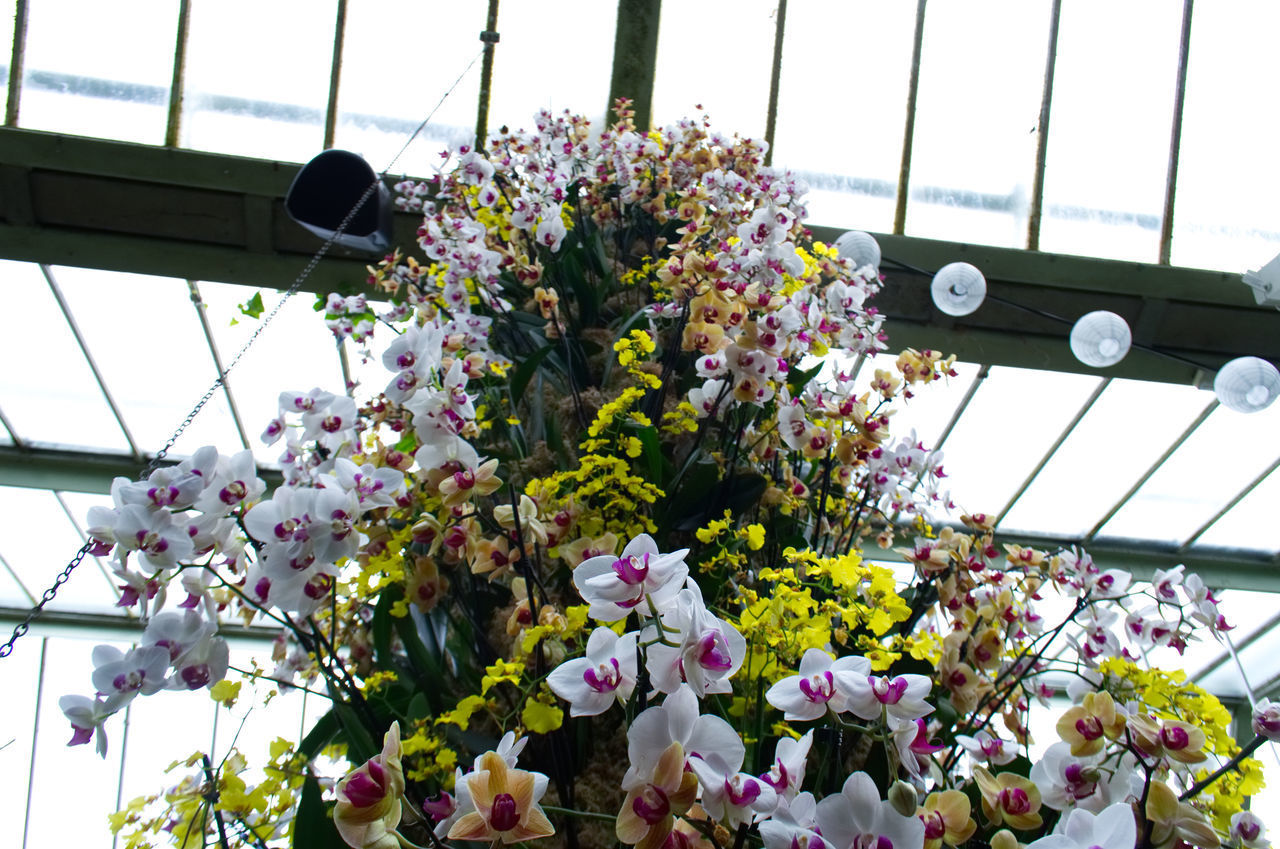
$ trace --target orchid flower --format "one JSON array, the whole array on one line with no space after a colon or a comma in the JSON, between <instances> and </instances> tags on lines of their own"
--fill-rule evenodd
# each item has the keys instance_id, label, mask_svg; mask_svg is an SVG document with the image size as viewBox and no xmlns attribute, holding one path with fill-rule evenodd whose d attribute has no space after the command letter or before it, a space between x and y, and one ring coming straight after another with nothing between
<instances>
[{"instance_id":1,"label":"orchid flower","mask_svg":"<svg viewBox=\"0 0 1280 849\"><path fill-rule=\"evenodd\" d=\"M848 691L837 685L837 680L852 680L865 676L870 670L870 661L865 658L851 656L834 659L822 649L809 648L802 657L798 675L786 677L771 686L766 693L766 699L773 706L785 712L785 718L789 721L818 719L828 712L839 713L848 709Z\"/></svg>"},{"instance_id":2,"label":"orchid flower","mask_svg":"<svg viewBox=\"0 0 1280 849\"><path fill-rule=\"evenodd\" d=\"M587 716L601 714L616 702L625 703L634 690L637 678L636 636L634 632L620 637L609 628L599 627L594 630L588 639L585 657L566 661L553 670L548 679L548 684L556 694L571 703L571 716Z\"/></svg>"},{"instance_id":3,"label":"orchid flower","mask_svg":"<svg viewBox=\"0 0 1280 849\"><path fill-rule=\"evenodd\" d=\"M344 777L337 785L338 800L333 810L333 821L342 839L354 849L400 849L395 830L400 823L405 782L401 761L402 755L399 724L394 722L384 736L384 745L381 753Z\"/></svg>"},{"instance_id":4,"label":"orchid flower","mask_svg":"<svg viewBox=\"0 0 1280 849\"><path fill-rule=\"evenodd\" d=\"M481 756L478 769L463 777L474 809L457 819L446 834L449 840L498 841L509 844L554 834L555 830L538 803L546 787L546 781L535 781L536 773L512 768L502 756L492 751Z\"/></svg>"},{"instance_id":5,"label":"orchid flower","mask_svg":"<svg viewBox=\"0 0 1280 849\"><path fill-rule=\"evenodd\" d=\"M643 615L649 615L643 604L647 596L660 612L670 605L683 586L689 570L684 561L687 549L665 554L659 553L657 545L649 534L641 534L628 542L620 556L605 555L588 559L573 570L573 583L589 606L589 616L601 622L612 622L625 618L633 609Z\"/></svg>"}]
</instances>

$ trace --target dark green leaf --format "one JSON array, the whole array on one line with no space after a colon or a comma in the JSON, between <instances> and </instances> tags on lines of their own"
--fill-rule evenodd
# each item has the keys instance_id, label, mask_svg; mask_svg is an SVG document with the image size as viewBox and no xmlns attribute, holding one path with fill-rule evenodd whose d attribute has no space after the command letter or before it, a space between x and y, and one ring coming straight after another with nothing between
<instances>
[{"instance_id":1,"label":"dark green leaf","mask_svg":"<svg viewBox=\"0 0 1280 849\"><path fill-rule=\"evenodd\" d=\"M381 746L375 744L369 730L364 727L354 709L348 704L344 702L335 702L333 710L337 715L342 733L348 743L350 759L355 762L361 762L372 758L381 750Z\"/></svg>"},{"instance_id":2,"label":"dark green leaf","mask_svg":"<svg viewBox=\"0 0 1280 849\"><path fill-rule=\"evenodd\" d=\"M305 779L294 826L293 845L296 849L346 849L346 845L333 822L330 810L333 804L324 802L320 786L316 779L310 776Z\"/></svg>"},{"instance_id":3,"label":"dark green leaf","mask_svg":"<svg viewBox=\"0 0 1280 849\"><path fill-rule=\"evenodd\" d=\"M790 393L793 398L798 397L803 389L807 384L823 367L823 363L819 363L808 370L802 370L797 368L790 371L787 378L787 382Z\"/></svg>"},{"instance_id":4,"label":"dark green leaf","mask_svg":"<svg viewBox=\"0 0 1280 849\"><path fill-rule=\"evenodd\" d=\"M529 383L541 364L550 354L556 350L556 346L546 345L521 362L511 376L511 397L513 403L518 404L522 398Z\"/></svg>"},{"instance_id":5,"label":"dark green leaf","mask_svg":"<svg viewBox=\"0 0 1280 849\"><path fill-rule=\"evenodd\" d=\"M374 611L371 626L375 656L380 666L384 668L395 668L391 652L391 645L392 623L391 608L396 599L392 596L402 596L402 592L392 593L389 586L380 595Z\"/></svg>"},{"instance_id":6,"label":"dark green leaf","mask_svg":"<svg viewBox=\"0 0 1280 849\"><path fill-rule=\"evenodd\" d=\"M298 751L310 760L315 758L323 748L329 744L339 729L339 721L336 711L331 710L320 718L302 740Z\"/></svg>"}]
</instances>

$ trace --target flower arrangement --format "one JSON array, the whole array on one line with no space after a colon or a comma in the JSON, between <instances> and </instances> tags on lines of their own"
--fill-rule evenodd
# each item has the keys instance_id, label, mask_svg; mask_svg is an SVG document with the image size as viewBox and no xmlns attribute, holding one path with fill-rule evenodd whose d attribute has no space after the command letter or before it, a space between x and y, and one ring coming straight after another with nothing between
<instances>
[{"instance_id":1,"label":"flower arrangement","mask_svg":"<svg viewBox=\"0 0 1280 849\"><path fill-rule=\"evenodd\" d=\"M482 149L448 152L434 180L398 184L400 207L422 213L418 257L393 254L369 270L370 296L330 296L318 305L337 338L354 337L392 373L385 389L356 398L320 390L284 392L263 440L283 443L284 484L268 495L248 452L227 458L211 447L140 482L116 480L113 505L88 517L98 554L112 553L125 598L148 622L140 645L127 652L102 647L94 654L93 696L62 699L76 742L106 747L104 723L135 697L203 686L228 705L238 696L218 622L237 617L281 626L272 680L325 695L332 706L298 744L278 740L256 773L238 751L216 766L199 752L184 763L193 773L162 794L135 800L111 821L127 845L442 847L471 843L680 848L856 849L1267 846L1263 825L1243 804L1262 784L1254 748L1280 736L1280 707L1261 704L1245 750L1228 735L1229 713L1181 674L1141 665L1145 652L1227 629L1212 592L1180 567L1158 573L1148 589L1077 550L1050 552L995 543L993 517L976 513L935 529L929 511L949 504L940 458L913 435L891 436L894 408L951 374L952 359L933 351L904 350L893 369L860 375L853 360L888 347L873 300L883 281L805 231L804 185L790 172L764 167L761 143L712 133L703 119L642 133L621 101L616 123L594 138L581 117L539 115L533 132L497 132ZM1032 762L1031 714L1057 715L1053 739ZM908 568L899 572L869 560L867 548L896 546ZM1045 603L1056 595L1069 609L1053 620Z\"/></svg>"}]
</instances>

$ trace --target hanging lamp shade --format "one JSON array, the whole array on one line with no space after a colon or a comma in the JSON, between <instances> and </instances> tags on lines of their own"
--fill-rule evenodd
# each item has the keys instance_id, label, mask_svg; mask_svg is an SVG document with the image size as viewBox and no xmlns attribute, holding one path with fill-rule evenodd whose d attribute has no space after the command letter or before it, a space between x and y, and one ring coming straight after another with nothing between
<instances>
[{"instance_id":1,"label":"hanging lamp shade","mask_svg":"<svg viewBox=\"0 0 1280 849\"><path fill-rule=\"evenodd\" d=\"M335 239L335 243L351 249L373 253L383 253L390 247L392 234L392 203L389 191L372 167L359 155L347 151L332 149L322 152L302 167L290 187L285 199L285 210L291 218L323 239L330 238L373 183L377 182L377 188L362 204L342 234Z\"/></svg>"},{"instance_id":2,"label":"hanging lamp shade","mask_svg":"<svg viewBox=\"0 0 1280 849\"><path fill-rule=\"evenodd\" d=\"M1122 317L1109 311L1095 311L1082 316L1073 326L1069 339L1071 349L1076 358L1083 363L1096 368L1107 367L1119 362L1126 356L1132 341L1130 328Z\"/></svg>"},{"instance_id":3,"label":"hanging lamp shade","mask_svg":"<svg viewBox=\"0 0 1280 849\"><path fill-rule=\"evenodd\" d=\"M986 281L981 271L971 264L963 262L954 262L942 267L934 276L931 287L932 299L940 311L953 316L963 316L973 313L984 301L986 293Z\"/></svg>"},{"instance_id":4,"label":"hanging lamp shade","mask_svg":"<svg viewBox=\"0 0 1280 849\"><path fill-rule=\"evenodd\" d=\"M1231 409L1243 413L1257 412L1269 406L1280 393L1280 372L1268 361L1255 357L1242 357L1230 361L1220 369L1214 381L1214 392L1220 402Z\"/></svg>"},{"instance_id":5,"label":"hanging lamp shade","mask_svg":"<svg viewBox=\"0 0 1280 849\"><path fill-rule=\"evenodd\" d=\"M875 239L869 234L863 231L851 230L844 233L836 239L834 246L841 258L851 260L857 269L869 265L878 270L881 259L881 250Z\"/></svg>"}]
</instances>

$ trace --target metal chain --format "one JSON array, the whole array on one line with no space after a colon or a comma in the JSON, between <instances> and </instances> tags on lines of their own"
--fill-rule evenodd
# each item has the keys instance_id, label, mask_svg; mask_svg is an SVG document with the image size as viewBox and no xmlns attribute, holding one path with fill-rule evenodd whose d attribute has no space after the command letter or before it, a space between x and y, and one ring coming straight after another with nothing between
<instances>
[{"instance_id":1,"label":"metal chain","mask_svg":"<svg viewBox=\"0 0 1280 849\"><path fill-rule=\"evenodd\" d=\"M279 312L285 303L295 294L355 218L358 212L371 197L387 174L421 132L483 54L483 50L476 55L419 125L389 163L373 180L336 228L313 255L280 299L245 342L165 443L140 473L139 478L145 478L158 468L170 450L212 397L223 387L227 376ZM0 647L0 659L9 656L16 641L27 633L32 622L37 618L93 547L95 541L91 540L84 544L54 581L44 592L41 599L15 628L9 640Z\"/></svg>"}]
</instances>

